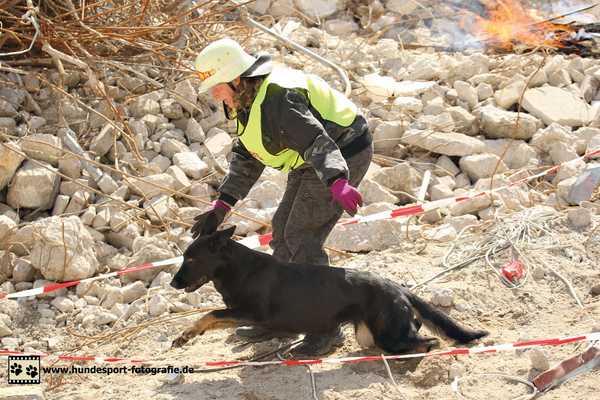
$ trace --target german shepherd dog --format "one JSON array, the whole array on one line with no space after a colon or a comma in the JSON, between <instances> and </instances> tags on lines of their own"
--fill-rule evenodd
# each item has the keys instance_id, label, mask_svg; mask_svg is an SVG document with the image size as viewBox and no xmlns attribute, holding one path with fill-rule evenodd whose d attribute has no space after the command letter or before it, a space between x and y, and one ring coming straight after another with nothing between
<instances>
[{"instance_id":1,"label":"german shepherd dog","mask_svg":"<svg viewBox=\"0 0 600 400\"><path fill-rule=\"evenodd\" d=\"M356 340L362 348L376 346L388 353L397 354L409 351L427 351L438 344L438 339L425 337L417 334L422 322L433 331L462 343L466 343L486 336L489 332L469 329L460 326L441 311L426 302L399 284L366 272L328 266L283 262L270 255L252 250L231 239L235 227L196 238L185 251L183 263L171 282L172 287L191 292L212 280L216 289L220 293L227 308L207 313L179 336L173 343L173 347L180 347L194 337L210 330L247 325L260 326L274 331L298 334L317 334L331 332L344 323L354 323Z\"/></svg>"}]
</instances>

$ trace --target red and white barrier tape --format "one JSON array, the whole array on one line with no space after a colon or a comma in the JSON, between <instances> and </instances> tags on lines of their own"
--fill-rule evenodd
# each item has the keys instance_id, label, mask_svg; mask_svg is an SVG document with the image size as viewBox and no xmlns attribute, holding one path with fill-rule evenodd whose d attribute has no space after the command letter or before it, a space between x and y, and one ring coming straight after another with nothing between
<instances>
[{"instance_id":1,"label":"red and white barrier tape","mask_svg":"<svg viewBox=\"0 0 600 400\"><path fill-rule=\"evenodd\" d=\"M600 340L600 332L557 338L525 341L489 346L479 346L468 348L460 348L424 353L382 356L363 356L319 359L262 361L211 361L191 362L207 367L242 366L256 366L277 365L288 366L322 364L346 364L373 361L408 359L428 357L468 355L490 354L538 347L559 346L572 343L585 342L592 342ZM0 350L0 356L18 355L39 356L43 358L52 358L65 361L90 361L98 363L124 363L135 364L168 363L172 365L177 365L171 360L157 360L138 358L106 357L96 356L79 356L53 355L42 353L27 353L3 349L5 350ZM187 366L191 363L186 361Z\"/></svg>"},{"instance_id":2,"label":"red and white barrier tape","mask_svg":"<svg viewBox=\"0 0 600 400\"><path fill-rule=\"evenodd\" d=\"M164 266L174 264L180 264L183 260L183 256L179 256L173 258L149 263L145 263L140 265L125 269L84 279L52 284L41 287L35 288L13 293L0 293L0 299L6 298L7 299L21 298L25 297L34 296L78 285L84 282L90 282L123 275L130 273Z\"/></svg>"},{"instance_id":3,"label":"red and white barrier tape","mask_svg":"<svg viewBox=\"0 0 600 400\"><path fill-rule=\"evenodd\" d=\"M406 206L387 211L364 216L360 216L344 220L339 221L337 225L346 225L370 222L374 221L398 218L397 217L418 215L432 210L449 207L453 204L458 203L520 185L524 183L558 171L562 166L599 155L600 155L600 148L580 157L552 167L535 175L523 178L503 187L481 192L470 196L464 196L442 199L422 204ZM138 266L86 279L53 284L41 287L8 294L4 293L0 293L0 300L4 298L19 298L38 295L69 287L75 286L83 282L99 280L122 275L129 273L163 266L173 264L177 264L183 262L183 257L180 256L166 260L143 264ZM252 249L268 246L272 238L272 233L268 233L263 235L256 235L244 238L238 242Z\"/></svg>"},{"instance_id":4,"label":"red and white barrier tape","mask_svg":"<svg viewBox=\"0 0 600 400\"><path fill-rule=\"evenodd\" d=\"M359 216L339 221L337 225L348 225L396 218L404 216L413 216L437 209L446 208L454 204L459 203L503 190L511 188L544 176L550 174L556 173L563 166L600 155L600 149L597 149L577 158L549 168L537 174L520 179L505 186L480 192L476 194L468 196L460 196L442 199L417 205L410 205L394 209L394 210L371 214L366 216ZM240 242L250 248L259 248L268 245L272 237L272 233L262 235L256 235L242 239Z\"/></svg>"}]
</instances>

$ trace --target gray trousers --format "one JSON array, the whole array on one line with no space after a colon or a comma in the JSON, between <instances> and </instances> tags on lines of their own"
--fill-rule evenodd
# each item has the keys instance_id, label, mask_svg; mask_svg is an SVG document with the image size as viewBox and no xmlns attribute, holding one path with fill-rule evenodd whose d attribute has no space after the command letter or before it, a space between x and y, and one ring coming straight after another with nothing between
<instances>
[{"instance_id":1,"label":"gray trousers","mask_svg":"<svg viewBox=\"0 0 600 400\"><path fill-rule=\"evenodd\" d=\"M325 241L344 211L338 203L333 201L329 189L318 177L312 167L295 169L289 173L285 193L272 221L273 236L270 245L273 250L273 255L283 261L317 264L329 264L329 259L323 247ZM358 186L368 169L373 155L373 150L370 146L346 160L349 168L349 181L354 187Z\"/></svg>"}]
</instances>

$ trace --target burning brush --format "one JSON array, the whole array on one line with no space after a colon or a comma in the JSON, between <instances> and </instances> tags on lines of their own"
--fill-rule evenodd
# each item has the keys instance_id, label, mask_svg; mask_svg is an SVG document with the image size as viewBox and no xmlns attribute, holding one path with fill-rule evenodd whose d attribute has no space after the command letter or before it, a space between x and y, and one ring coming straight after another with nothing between
<instances>
[{"instance_id":1,"label":"burning brush","mask_svg":"<svg viewBox=\"0 0 600 400\"><path fill-rule=\"evenodd\" d=\"M498 52L520 52L542 48L550 49L569 54L575 53L584 56L600 57L600 23L583 24L554 22L566 16L584 11L599 5L599 3L565 14L547 19L543 18L536 9L526 7L520 0L500 0L492 2L486 2L484 16L478 15L472 12L465 12L460 24L463 30L471 31L477 38L480 43L484 43L488 49Z\"/></svg>"}]
</instances>

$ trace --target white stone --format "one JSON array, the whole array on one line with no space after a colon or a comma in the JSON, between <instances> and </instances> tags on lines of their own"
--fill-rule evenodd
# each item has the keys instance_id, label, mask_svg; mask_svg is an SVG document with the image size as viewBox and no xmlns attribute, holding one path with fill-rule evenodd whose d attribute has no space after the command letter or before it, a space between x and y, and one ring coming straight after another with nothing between
<instances>
[{"instance_id":1,"label":"white stone","mask_svg":"<svg viewBox=\"0 0 600 400\"><path fill-rule=\"evenodd\" d=\"M311 16L309 17L323 18L327 17L344 8L342 1L338 0L294 0L297 7L306 15Z\"/></svg>"},{"instance_id":2,"label":"white stone","mask_svg":"<svg viewBox=\"0 0 600 400\"><path fill-rule=\"evenodd\" d=\"M478 196L474 198L458 202L449 207L450 214L453 216L459 216L467 214L474 214L484 209L488 208L491 204L491 200L489 196L485 195L486 196Z\"/></svg>"},{"instance_id":3,"label":"white stone","mask_svg":"<svg viewBox=\"0 0 600 400\"><path fill-rule=\"evenodd\" d=\"M161 154L159 154L151 160L149 164L150 167L157 167L151 169L157 172L155 173L165 172L170 165L171 167L171 160L167 157L166 157Z\"/></svg>"},{"instance_id":4,"label":"white stone","mask_svg":"<svg viewBox=\"0 0 600 400\"><path fill-rule=\"evenodd\" d=\"M119 138L119 133L112 124L108 123L102 128L98 134L94 135L92 140L90 144L90 151L94 153L96 156L101 157L107 154L114 144L114 141Z\"/></svg>"},{"instance_id":5,"label":"white stone","mask_svg":"<svg viewBox=\"0 0 600 400\"><path fill-rule=\"evenodd\" d=\"M486 152L494 154L499 157L501 157L507 166L512 169L517 169L522 168L528 165L536 165L538 156L536 151L533 147L528 145L525 141L520 140L502 139L498 139L496 140L485 140Z\"/></svg>"},{"instance_id":6,"label":"white stone","mask_svg":"<svg viewBox=\"0 0 600 400\"><path fill-rule=\"evenodd\" d=\"M209 133L209 137L204 141L205 147L211 152L215 158L228 155L231 150L233 146L233 141L227 132L217 128L212 128Z\"/></svg>"},{"instance_id":7,"label":"white stone","mask_svg":"<svg viewBox=\"0 0 600 400\"><path fill-rule=\"evenodd\" d=\"M327 32L332 35L339 36L347 36L354 32L358 31L359 27L357 23L353 21L337 19L332 19L334 20L329 20L325 21L324 27Z\"/></svg>"},{"instance_id":8,"label":"white stone","mask_svg":"<svg viewBox=\"0 0 600 400\"><path fill-rule=\"evenodd\" d=\"M469 214L458 216L450 216L446 218L446 222L451 225L455 229L458 234L464 229L469 226L475 225L479 222L476 216Z\"/></svg>"},{"instance_id":9,"label":"white stone","mask_svg":"<svg viewBox=\"0 0 600 400\"><path fill-rule=\"evenodd\" d=\"M58 161L62 155L62 141L56 136L49 134L33 134L25 137L21 143L21 147L24 153L26 153L29 157L52 164L54 166L58 166Z\"/></svg>"},{"instance_id":10,"label":"white stone","mask_svg":"<svg viewBox=\"0 0 600 400\"><path fill-rule=\"evenodd\" d=\"M182 169L189 178L196 179L200 179L207 175L210 171L209 167L206 163L201 160L197 153L193 152L181 152L183 153L178 153L173 156L173 161L175 165Z\"/></svg>"},{"instance_id":11,"label":"white stone","mask_svg":"<svg viewBox=\"0 0 600 400\"><path fill-rule=\"evenodd\" d=\"M39 166L32 161L27 160L24 164L16 173L8 190L7 201L10 206L14 208L38 208L44 210L50 209L54 205L54 200L58 192L60 180L59 176L52 172L56 170L49 165L44 163L46 168Z\"/></svg>"},{"instance_id":12,"label":"white stone","mask_svg":"<svg viewBox=\"0 0 600 400\"><path fill-rule=\"evenodd\" d=\"M444 307L451 307L454 303L454 293L452 289L446 288L442 288L438 289L432 289L432 296L431 301L433 305Z\"/></svg>"},{"instance_id":13,"label":"white stone","mask_svg":"<svg viewBox=\"0 0 600 400\"><path fill-rule=\"evenodd\" d=\"M575 127L583 126L589 124L592 117L590 107L584 100L577 97L572 93L566 90L560 88L549 86L545 86L538 88L528 89L525 93L522 104L524 109L541 120L547 125L554 123L566 126Z\"/></svg>"},{"instance_id":14,"label":"white stone","mask_svg":"<svg viewBox=\"0 0 600 400\"><path fill-rule=\"evenodd\" d=\"M501 138L522 139L527 140L531 138L542 125L541 121L534 117L524 112L519 113L507 111L491 106L484 106L479 111L480 128L487 138Z\"/></svg>"},{"instance_id":15,"label":"white stone","mask_svg":"<svg viewBox=\"0 0 600 400\"><path fill-rule=\"evenodd\" d=\"M186 129L185 130L185 134L187 138L190 143L195 143L193 142L202 143L207 138L202 127L194 118L190 118L187 123Z\"/></svg>"},{"instance_id":16,"label":"white stone","mask_svg":"<svg viewBox=\"0 0 600 400\"><path fill-rule=\"evenodd\" d=\"M436 165L441 168L444 174L449 173L453 176L454 176L458 175L461 171L460 170L456 165L448 156L444 155L443 155L437 159Z\"/></svg>"},{"instance_id":17,"label":"white stone","mask_svg":"<svg viewBox=\"0 0 600 400\"><path fill-rule=\"evenodd\" d=\"M254 200L258 203L258 207L262 209L277 207L282 197L285 190L285 187L273 181L268 180L261 182L253 187L245 198Z\"/></svg>"},{"instance_id":18,"label":"white stone","mask_svg":"<svg viewBox=\"0 0 600 400\"><path fill-rule=\"evenodd\" d=\"M146 295L147 289L143 282L137 281L132 283L121 288L122 297L123 303L129 304L138 299Z\"/></svg>"},{"instance_id":19,"label":"white stone","mask_svg":"<svg viewBox=\"0 0 600 400\"><path fill-rule=\"evenodd\" d=\"M518 80L495 92L494 97L496 104L500 107L504 109L508 109L518 102L522 95L525 88L525 81Z\"/></svg>"},{"instance_id":20,"label":"white stone","mask_svg":"<svg viewBox=\"0 0 600 400\"><path fill-rule=\"evenodd\" d=\"M401 139L406 127L406 123L402 121L385 121L378 125L373 132L373 143L375 151L379 153L386 153L400 143Z\"/></svg>"},{"instance_id":21,"label":"white stone","mask_svg":"<svg viewBox=\"0 0 600 400\"><path fill-rule=\"evenodd\" d=\"M116 321L118 319L116 315L99 307L95 306L88 306L83 312L85 316L82 321L82 325L87 328L109 324Z\"/></svg>"},{"instance_id":22,"label":"white stone","mask_svg":"<svg viewBox=\"0 0 600 400\"><path fill-rule=\"evenodd\" d=\"M495 172L496 174L500 174L508 169L505 163L497 156L494 154L486 153L484 154L478 154L462 157L459 162L460 167L471 179L476 180L489 177Z\"/></svg>"},{"instance_id":23,"label":"white stone","mask_svg":"<svg viewBox=\"0 0 600 400\"><path fill-rule=\"evenodd\" d=\"M160 139L160 153L166 157L172 159L175 154L183 152L189 152L189 147L177 139L164 137Z\"/></svg>"},{"instance_id":24,"label":"white stone","mask_svg":"<svg viewBox=\"0 0 600 400\"><path fill-rule=\"evenodd\" d=\"M64 281L88 278L96 273L98 265L93 247L94 241L79 218L75 216L64 218L52 217L36 221L32 224L39 235L39 239L35 240L31 252L31 262L33 267L39 270L45 279Z\"/></svg>"},{"instance_id":25,"label":"white stone","mask_svg":"<svg viewBox=\"0 0 600 400\"><path fill-rule=\"evenodd\" d=\"M168 311L169 305L168 301L162 296L158 294L153 295L148 303L148 309L150 316L154 317L159 316Z\"/></svg>"},{"instance_id":26,"label":"white stone","mask_svg":"<svg viewBox=\"0 0 600 400\"><path fill-rule=\"evenodd\" d=\"M363 201L365 205L382 202L396 204L399 199L388 190L384 187L378 183L370 179L363 179L360 184L358 188L363 197Z\"/></svg>"},{"instance_id":27,"label":"white stone","mask_svg":"<svg viewBox=\"0 0 600 400\"><path fill-rule=\"evenodd\" d=\"M134 193L147 198L150 198L162 193L169 193L175 189L175 179L170 175L166 173L162 173L140 178L132 178L128 179L127 184L128 186Z\"/></svg>"},{"instance_id":28,"label":"white stone","mask_svg":"<svg viewBox=\"0 0 600 400\"><path fill-rule=\"evenodd\" d=\"M177 120L183 118L183 109L181 105L175 99L168 98L164 99L161 99L159 103L163 115L170 119Z\"/></svg>"},{"instance_id":29,"label":"white stone","mask_svg":"<svg viewBox=\"0 0 600 400\"><path fill-rule=\"evenodd\" d=\"M454 227L448 224L444 224L444 225L425 231L425 237L431 240L441 242L447 242L455 240L457 236L457 233Z\"/></svg>"},{"instance_id":30,"label":"white stone","mask_svg":"<svg viewBox=\"0 0 600 400\"><path fill-rule=\"evenodd\" d=\"M168 222L164 220L168 218L173 218L176 214L178 208L177 204L170 196L166 195L159 195L143 203L146 213L151 222L156 224Z\"/></svg>"},{"instance_id":31,"label":"white stone","mask_svg":"<svg viewBox=\"0 0 600 400\"><path fill-rule=\"evenodd\" d=\"M401 141L404 144L420 147L435 153L451 156L462 156L474 154L481 152L484 148L484 143L480 140L458 133L453 133L431 132L423 130L416 130L412 129L405 132Z\"/></svg>"},{"instance_id":32,"label":"white stone","mask_svg":"<svg viewBox=\"0 0 600 400\"><path fill-rule=\"evenodd\" d=\"M446 110L450 113L455 124L455 128L457 132L464 133L471 136L476 135L479 131L479 122L477 118L462 107L451 107Z\"/></svg>"},{"instance_id":33,"label":"white stone","mask_svg":"<svg viewBox=\"0 0 600 400\"><path fill-rule=\"evenodd\" d=\"M454 88L457 92L459 98L467 103L472 110L478 103L478 99L477 90L467 82L461 81L459 80L454 82Z\"/></svg>"},{"instance_id":34,"label":"white stone","mask_svg":"<svg viewBox=\"0 0 600 400\"><path fill-rule=\"evenodd\" d=\"M191 81L188 79L177 83L175 90L177 94L177 100L190 115L193 115L197 109L198 94Z\"/></svg>"},{"instance_id":35,"label":"white stone","mask_svg":"<svg viewBox=\"0 0 600 400\"><path fill-rule=\"evenodd\" d=\"M586 228L591 224L592 220L592 211L589 209L581 207L569 209L567 214L569 222L576 228Z\"/></svg>"},{"instance_id":36,"label":"white stone","mask_svg":"<svg viewBox=\"0 0 600 400\"><path fill-rule=\"evenodd\" d=\"M487 99L493 96L494 95L494 91L492 86L486 83L481 82L477 87L477 92L479 101L482 101Z\"/></svg>"},{"instance_id":37,"label":"white stone","mask_svg":"<svg viewBox=\"0 0 600 400\"><path fill-rule=\"evenodd\" d=\"M430 200L433 201L439 200L445 198L453 197L453 190L447 186L442 184L438 184L431 186L429 190L430 194Z\"/></svg>"},{"instance_id":38,"label":"white stone","mask_svg":"<svg viewBox=\"0 0 600 400\"><path fill-rule=\"evenodd\" d=\"M64 313L69 313L73 311L75 307L75 305L72 300L68 298L63 296L59 296L52 300L50 304L54 307L60 311Z\"/></svg>"},{"instance_id":39,"label":"white stone","mask_svg":"<svg viewBox=\"0 0 600 400\"><path fill-rule=\"evenodd\" d=\"M22 151L19 145L13 142L4 142L0 147L0 190L5 188L11 180L24 159L24 157L14 151L9 149L13 149L17 151Z\"/></svg>"}]
</instances>

